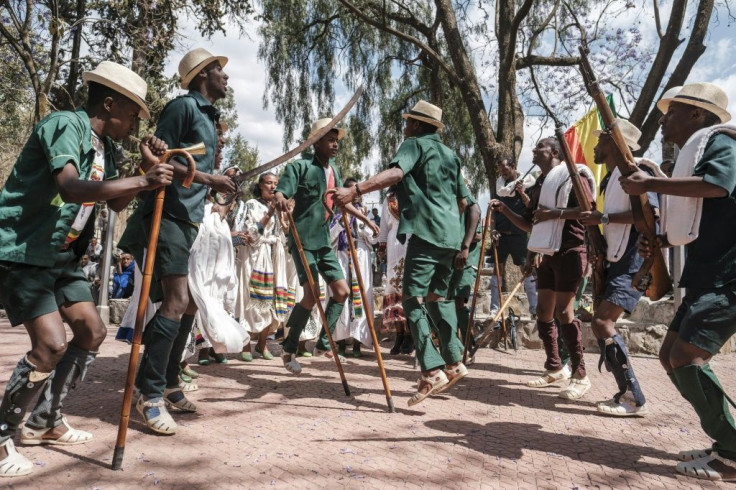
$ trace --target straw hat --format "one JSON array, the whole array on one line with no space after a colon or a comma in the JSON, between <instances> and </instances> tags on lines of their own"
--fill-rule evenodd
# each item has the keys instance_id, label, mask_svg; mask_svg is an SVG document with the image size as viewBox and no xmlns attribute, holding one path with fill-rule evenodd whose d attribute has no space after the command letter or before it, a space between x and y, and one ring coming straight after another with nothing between
<instances>
[{"instance_id":1,"label":"straw hat","mask_svg":"<svg viewBox=\"0 0 736 490\"><path fill-rule=\"evenodd\" d=\"M616 118L617 125L629 148L633 151L639 150L640 148L638 141L641 135L641 131L633 124L627 120L620 118ZM594 130L593 133L597 138L603 132L600 130Z\"/></svg>"},{"instance_id":2,"label":"straw hat","mask_svg":"<svg viewBox=\"0 0 736 490\"><path fill-rule=\"evenodd\" d=\"M228 62L228 58L223 56L213 56L210 52L203 48L197 48L186 53L180 62L178 68L179 75L181 79L181 89L188 89L191 81L204 67L214 61L218 61L223 68Z\"/></svg>"},{"instance_id":3,"label":"straw hat","mask_svg":"<svg viewBox=\"0 0 736 490\"><path fill-rule=\"evenodd\" d=\"M664 93L656 104L657 107L663 114L667 112L667 108L670 102L663 103L663 101L672 99L676 95L679 93L683 86L676 86L671 88Z\"/></svg>"},{"instance_id":4,"label":"straw hat","mask_svg":"<svg viewBox=\"0 0 736 490\"><path fill-rule=\"evenodd\" d=\"M117 63L109 61L101 61L92 71L84 72L82 76L84 83L94 82L112 89L128 98L140 107L139 116L142 119L150 119L150 113L146 105L147 83L138 75L131 70Z\"/></svg>"},{"instance_id":5,"label":"straw hat","mask_svg":"<svg viewBox=\"0 0 736 490\"><path fill-rule=\"evenodd\" d=\"M442 109L421 99L408 113L401 114L403 119L412 118L427 123L443 130L444 125L441 121L442 115Z\"/></svg>"},{"instance_id":6,"label":"straw hat","mask_svg":"<svg viewBox=\"0 0 736 490\"><path fill-rule=\"evenodd\" d=\"M316 132L328 125L332 118L325 118L315 121L311 126L309 135L307 139L311 138ZM342 139L345 135L345 130L340 128L332 128L338 132L338 140Z\"/></svg>"},{"instance_id":7,"label":"straw hat","mask_svg":"<svg viewBox=\"0 0 736 490\"><path fill-rule=\"evenodd\" d=\"M671 102L676 102L702 108L714 114L719 118L721 123L727 123L731 118L731 114L727 111L728 103L728 98L726 93L720 88L713 84L705 82L700 82L684 85L676 95L667 97L668 93L663 96L657 104L657 107L664 113L666 113Z\"/></svg>"}]
</instances>

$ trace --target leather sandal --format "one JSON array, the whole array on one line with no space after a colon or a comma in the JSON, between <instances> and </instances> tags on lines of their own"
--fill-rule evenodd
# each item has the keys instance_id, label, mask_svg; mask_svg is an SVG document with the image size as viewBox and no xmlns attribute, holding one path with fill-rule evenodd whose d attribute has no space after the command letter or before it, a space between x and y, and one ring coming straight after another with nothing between
<instances>
[{"instance_id":1,"label":"leather sandal","mask_svg":"<svg viewBox=\"0 0 736 490\"><path fill-rule=\"evenodd\" d=\"M192 413L197 411L197 406L186 398L181 388L177 387L175 388L166 388L164 391L164 398L165 402L168 407L175 407L183 411Z\"/></svg>"},{"instance_id":2,"label":"leather sandal","mask_svg":"<svg viewBox=\"0 0 736 490\"><path fill-rule=\"evenodd\" d=\"M449 381L444 371L439 370L433 375L427 375L429 376L422 375L418 381L417 391L407 402L410 407L422 402L428 397L447 384ZM429 385L429 389L426 393L422 392L423 385Z\"/></svg>"},{"instance_id":3,"label":"leather sandal","mask_svg":"<svg viewBox=\"0 0 736 490\"><path fill-rule=\"evenodd\" d=\"M153 431L159 434L166 435L172 435L176 433L177 425L167 410L163 398L156 401L147 401L141 396L136 405L136 410L140 413L148 427Z\"/></svg>"},{"instance_id":4,"label":"leather sandal","mask_svg":"<svg viewBox=\"0 0 736 490\"><path fill-rule=\"evenodd\" d=\"M0 447L4 447L7 454L7 457L0 461L0 477L10 477L21 476L29 474L33 468L33 463L28 459L17 451L12 439L8 439L5 443L1 444Z\"/></svg>"},{"instance_id":5,"label":"leather sandal","mask_svg":"<svg viewBox=\"0 0 736 490\"><path fill-rule=\"evenodd\" d=\"M444 371L448 379L448 383L441 387L436 390L433 394L438 394L444 392L461 379L468 375L468 371L465 365L462 362L453 368L448 368Z\"/></svg>"},{"instance_id":6,"label":"leather sandal","mask_svg":"<svg viewBox=\"0 0 736 490\"><path fill-rule=\"evenodd\" d=\"M93 436L91 433L73 428L68 424L66 418L62 418L62 424L68 429L65 433L55 439L43 437L54 428L36 429L24 425L21 435L21 443L24 445L38 445L42 444L55 445L72 445L83 444L92 440Z\"/></svg>"}]
</instances>

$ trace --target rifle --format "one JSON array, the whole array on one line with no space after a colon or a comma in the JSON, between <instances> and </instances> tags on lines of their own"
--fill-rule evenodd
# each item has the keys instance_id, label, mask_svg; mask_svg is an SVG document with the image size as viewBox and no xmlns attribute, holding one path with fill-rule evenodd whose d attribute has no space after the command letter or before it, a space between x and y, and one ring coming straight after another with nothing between
<instances>
[{"instance_id":1,"label":"rifle","mask_svg":"<svg viewBox=\"0 0 736 490\"><path fill-rule=\"evenodd\" d=\"M592 266L593 294L594 301L604 293L605 289L605 262L606 252L605 243L600 228L596 225L586 226L587 237L589 245L590 253L589 261ZM571 178L573 190L580 209L584 211L591 211L593 208L591 204L592 199L592 195L587 192L582 184L579 171L573 161L572 153L564 136L564 126L557 120L555 132L556 137L561 147L564 160ZM594 189L590 190L594 193Z\"/></svg>"},{"instance_id":2,"label":"rifle","mask_svg":"<svg viewBox=\"0 0 736 490\"><path fill-rule=\"evenodd\" d=\"M636 289L643 292L648 289L650 299L657 300L664 296L671 288L672 284L665 262L664 257L656 239L656 219L654 211L645 193L638 196L631 195L630 197L635 229L646 238L653 250L651 256L645 260L642 266L632 279L632 286ZM614 141L625 161L617 166L622 176L627 176L639 170L632 154L619 128L604 94L601 89L599 83L587 57L587 50L580 45L579 50L581 58L580 69L586 89L594 100L605 126L609 130Z\"/></svg>"}]
</instances>

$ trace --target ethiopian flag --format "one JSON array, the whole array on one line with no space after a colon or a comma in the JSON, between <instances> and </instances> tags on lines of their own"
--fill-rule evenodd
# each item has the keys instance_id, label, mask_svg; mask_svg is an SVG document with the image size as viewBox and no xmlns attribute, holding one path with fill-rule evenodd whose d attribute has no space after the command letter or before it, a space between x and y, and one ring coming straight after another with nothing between
<instances>
[{"instance_id":1,"label":"ethiopian flag","mask_svg":"<svg viewBox=\"0 0 736 490\"><path fill-rule=\"evenodd\" d=\"M565 136L575 162L585 164L590 168L595 178L598 187L602 179L607 174L606 166L594 164L593 150L597 143L598 138L592 131L601 130L604 126L602 118L597 108L594 108L565 132ZM614 116L617 117L617 115L612 95L608 95L607 100ZM603 196L599 192L597 203L597 208L602 211L603 205Z\"/></svg>"}]
</instances>

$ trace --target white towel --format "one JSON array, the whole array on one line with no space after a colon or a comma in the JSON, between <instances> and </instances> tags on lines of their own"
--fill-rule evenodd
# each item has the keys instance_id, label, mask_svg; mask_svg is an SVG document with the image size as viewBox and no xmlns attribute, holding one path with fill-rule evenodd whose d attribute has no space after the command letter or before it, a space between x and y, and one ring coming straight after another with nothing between
<instances>
[{"instance_id":1,"label":"white towel","mask_svg":"<svg viewBox=\"0 0 736 490\"><path fill-rule=\"evenodd\" d=\"M498 177L496 184L496 192L497 196L502 197L512 197L516 195L515 186L519 179L513 180L506 184L504 177ZM530 188L535 182L537 177L531 173L525 176L523 181L525 189Z\"/></svg>"},{"instance_id":2,"label":"white towel","mask_svg":"<svg viewBox=\"0 0 736 490\"><path fill-rule=\"evenodd\" d=\"M190 251L188 283L191 294L198 308L196 319L202 333L218 353L233 353L240 352L244 343L249 340L249 335L245 330L229 313L233 308L238 287L235 271L234 254L229 227L219 214L211 212L212 205L207 204L205 208L205 215L194 243Z\"/></svg>"},{"instance_id":3,"label":"white towel","mask_svg":"<svg viewBox=\"0 0 736 490\"><path fill-rule=\"evenodd\" d=\"M684 245L693 241L698 238L702 209L703 198L697 198L668 195L663 205L662 222L662 231L666 236L669 243L674 246ZM692 135L681 149L678 155L673 172L672 177L692 177L695 166L702 158L706 145L711 137L725 129L736 130L736 125L730 124L712 126L699 130Z\"/></svg>"},{"instance_id":4,"label":"white towel","mask_svg":"<svg viewBox=\"0 0 736 490\"><path fill-rule=\"evenodd\" d=\"M545 178L540 192L539 206L547 208L566 208L572 188L572 183L566 164L562 162L551 170ZM560 250L564 220L553 219L538 223L533 226L528 245L529 250L548 255L552 255ZM592 191L592 200L595 201L595 181L592 173L586 165L577 164L578 171L588 180L589 186Z\"/></svg>"}]
</instances>

